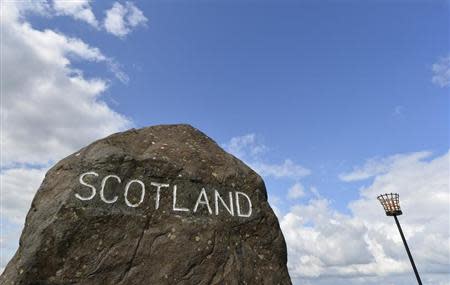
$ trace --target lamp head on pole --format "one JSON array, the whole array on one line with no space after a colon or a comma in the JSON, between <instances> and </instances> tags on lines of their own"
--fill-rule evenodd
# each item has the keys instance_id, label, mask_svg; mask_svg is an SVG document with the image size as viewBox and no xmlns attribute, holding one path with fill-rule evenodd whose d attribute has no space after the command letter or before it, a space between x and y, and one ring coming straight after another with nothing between
<instances>
[{"instance_id":1,"label":"lamp head on pole","mask_svg":"<svg viewBox=\"0 0 450 285\"><path fill-rule=\"evenodd\" d=\"M399 194L395 193L385 193L387 194L382 194L377 197L378 201L379 200L383 207L385 211L387 216L397 216L402 214L402 213L399 202Z\"/></svg>"}]
</instances>

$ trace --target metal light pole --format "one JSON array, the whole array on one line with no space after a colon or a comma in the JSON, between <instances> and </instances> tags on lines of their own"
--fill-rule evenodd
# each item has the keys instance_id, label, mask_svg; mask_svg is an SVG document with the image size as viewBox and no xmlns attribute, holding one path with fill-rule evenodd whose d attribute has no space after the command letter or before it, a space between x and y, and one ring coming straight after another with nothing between
<instances>
[{"instance_id":1,"label":"metal light pole","mask_svg":"<svg viewBox=\"0 0 450 285\"><path fill-rule=\"evenodd\" d=\"M382 205L385 211L387 216L393 216L394 218L402 239L412 266L418 283L419 285L423 285L422 284L421 280L410 251L405 238L400 224L396 216L403 214L400 208L399 199L399 194L395 193L391 193L389 194L383 194L378 196L377 198Z\"/></svg>"}]
</instances>

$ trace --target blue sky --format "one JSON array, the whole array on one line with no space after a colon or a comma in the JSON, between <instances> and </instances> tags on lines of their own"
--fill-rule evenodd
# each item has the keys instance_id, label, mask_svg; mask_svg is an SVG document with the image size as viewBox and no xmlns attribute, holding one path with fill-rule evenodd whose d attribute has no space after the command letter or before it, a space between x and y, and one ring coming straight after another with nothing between
<instances>
[{"instance_id":1,"label":"blue sky","mask_svg":"<svg viewBox=\"0 0 450 285\"><path fill-rule=\"evenodd\" d=\"M307 178L342 208L349 198L354 198L358 193L338 184L337 174L370 157L425 150L442 153L447 151L449 144L449 102L448 89L431 84L432 64L449 53L449 9L446 1L269 1L202 1L187 3L180 1L142 1L136 3L149 20L146 27L137 30L121 40L110 34L101 33L87 24L77 23L68 17L38 18L32 23L39 27L54 27L68 35L82 38L92 45L100 47L104 54L114 56L131 79L126 85L114 79L106 94L108 103L117 111L132 119L136 127L158 124L189 123L202 130L219 142L226 142L232 137L249 133L256 133L263 142L271 147L270 159L287 157L312 169L319 174ZM84 66L86 76L108 71L104 66ZM91 6L100 14L111 4L95 2ZM277 192L277 183L268 181Z\"/></svg>"},{"instance_id":2,"label":"blue sky","mask_svg":"<svg viewBox=\"0 0 450 285\"><path fill-rule=\"evenodd\" d=\"M141 127L158 124L189 123L203 131L232 152L237 150L229 146L233 137L242 148L241 158L251 165L280 166L287 160L307 170L310 174L276 176L262 170L273 205L277 209L282 224L295 207L313 205L313 199L328 201L327 210L354 218L356 211L350 205L375 188L376 182L394 174L409 161L434 168L440 158L448 156L449 144L449 81L440 84L432 79L437 76L449 76L450 46L449 1L249 1L237 1L131 1L148 19L119 36L62 12L40 13L27 11L25 20L37 31L51 30L68 38L76 38L97 49L118 66L128 79L120 80L107 60L87 60L85 54L62 52L69 61L71 70L81 70L84 78L102 78L107 85L99 100L107 104L110 110L127 118L128 126ZM91 10L100 23L114 2L95 1L83 6ZM294 198L285 197L294 184L299 186L304 194ZM342 179L343 175L359 171L366 171L363 179ZM328 276L319 274L317 278L326 284L337 282ZM298 276L308 281L314 280L313 275L299 271ZM61 157L43 159L42 168ZM444 65L444 75L436 73L437 65ZM410 158L422 151L431 152L419 158ZM265 150L251 154L257 147ZM448 240L447 228L443 236Z\"/></svg>"}]
</instances>

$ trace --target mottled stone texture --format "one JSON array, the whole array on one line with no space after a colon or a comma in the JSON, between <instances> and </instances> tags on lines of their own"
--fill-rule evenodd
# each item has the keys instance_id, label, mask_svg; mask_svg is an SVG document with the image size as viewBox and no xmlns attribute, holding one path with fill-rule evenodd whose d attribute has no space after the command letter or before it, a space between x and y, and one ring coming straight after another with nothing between
<instances>
[{"instance_id":1,"label":"mottled stone texture","mask_svg":"<svg viewBox=\"0 0 450 285\"><path fill-rule=\"evenodd\" d=\"M0 278L0 284L32 285L42 284L210 284L291 284L286 265L287 260L286 245L277 220L267 201L265 185L260 176L242 162L226 152L216 143L200 131L188 125L161 125L118 133L97 141L60 161L48 172L31 205L20 240L20 247ZM246 193L254 204L251 217L232 216L222 208L217 216L214 211L213 190L218 190L227 202L228 192L239 191ZM127 206L124 201L124 186L130 179L139 179L145 184L146 190L144 201L136 208ZM99 176L86 176L85 180L97 188L97 194L91 201L80 201L74 194L89 196L90 190L79 182L80 174L94 170ZM115 173L122 181L109 180L104 194L108 200L117 195L119 199L114 203L108 204L102 201L99 194L102 177ZM200 205L196 214L191 211L203 186L206 190L213 213L209 213L205 205ZM173 212L173 184L178 186L177 204L190 208L190 212ZM155 209L156 189L150 182L168 183L171 187L161 189L159 209ZM129 200L134 203L139 200L140 188L134 185L129 192ZM243 210L248 210L248 205L243 203Z\"/></svg>"}]
</instances>

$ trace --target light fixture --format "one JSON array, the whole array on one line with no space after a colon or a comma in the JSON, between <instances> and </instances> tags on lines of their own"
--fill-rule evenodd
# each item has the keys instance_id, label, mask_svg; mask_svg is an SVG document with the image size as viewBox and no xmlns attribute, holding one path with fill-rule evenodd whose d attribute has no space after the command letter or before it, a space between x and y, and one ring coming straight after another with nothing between
<instances>
[{"instance_id":1,"label":"light fixture","mask_svg":"<svg viewBox=\"0 0 450 285\"><path fill-rule=\"evenodd\" d=\"M405 238L401 227L399 222L397 218L398 215L403 215L400 207L399 198L399 194L395 193L385 193L387 194L382 194L377 197L384 209L387 216L393 216L397 225L399 231L405 247L412 266L417 280L419 285L423 285L422 284L421 280L410 251Z\"/></svg>"}]
</instances>

